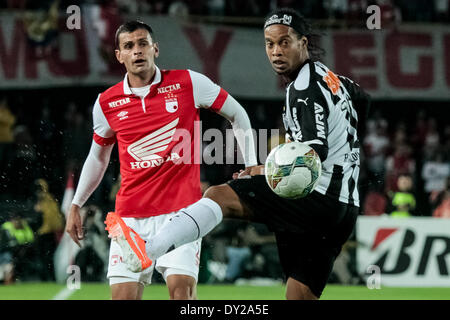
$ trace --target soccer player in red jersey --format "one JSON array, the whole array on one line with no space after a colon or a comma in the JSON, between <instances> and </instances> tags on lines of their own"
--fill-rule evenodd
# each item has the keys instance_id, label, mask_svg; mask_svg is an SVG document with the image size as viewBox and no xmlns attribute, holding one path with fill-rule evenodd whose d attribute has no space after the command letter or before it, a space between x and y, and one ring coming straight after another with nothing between
<instances>
[{"instance_id":1,"label":"soccer player in red jersey","mask_svg":"<svg viewBox=\"0 0 450 320\"><path fill-rule=\"evenodd\" d=\"M244 109L234 98L204 75L190 70L160 70L155 64L159 49L150 26L139 21L131 21L120 26L116 33L116 56L118 61L125 66L127 73L122 81L99 94L93 109L94 132L92 145L83 167L66 226L66 231L78 245L83 238L81 208L99 184L108 165L113 146L117 143L120 163L121 185L116 198L115 212L109 213L105 222L111 238L110 256L107 276L110 282L113 299L141 299L144 286L150 283L154 268L162 274L167 284L171 299L195 299L199 264L201 238L180 247L152 262L147 256L145 239L149 238L178 211L201 199L200 176L200 142L194 138L199 136L199 109L205 108L216 112L230 121L247 168L257 165L256 152L249 119ZM212 226L219 222L208 219L205 223Z\"/></svg>"}]
</instances>

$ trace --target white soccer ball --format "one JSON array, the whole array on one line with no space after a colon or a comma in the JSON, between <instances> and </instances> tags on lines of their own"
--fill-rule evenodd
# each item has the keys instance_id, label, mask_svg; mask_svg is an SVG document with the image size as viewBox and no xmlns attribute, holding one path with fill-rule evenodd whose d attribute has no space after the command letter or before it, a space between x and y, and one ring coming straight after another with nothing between
<instances>
[{"instance_id":1,"label":"white soccer ball","mask_svg":"<svg viewBox=\"0 0 450 320\"><path fill-rule=\"evenodd\" d=\"M296 199L304 197L313 191L319 180L321 173L322 165L319 157L315 150L308 145L300 142L292 142L279 145L270 152L265 164L265 174L266 180L270 188L280 197L291 199Z\"/></svg>"}]
</instances>

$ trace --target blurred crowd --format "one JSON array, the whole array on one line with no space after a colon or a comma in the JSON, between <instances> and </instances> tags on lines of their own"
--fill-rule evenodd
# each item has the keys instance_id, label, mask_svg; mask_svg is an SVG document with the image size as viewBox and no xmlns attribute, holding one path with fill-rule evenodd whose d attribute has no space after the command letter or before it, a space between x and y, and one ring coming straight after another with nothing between
<instances>
[{"instance_id":1,"label":"blurred crowd","mask_svg":"<svg viewBox=\"0 0 450 320\"><path fill-rule=\"evenodd\" d=\"M179 16L189 16L242 17L264 17L275 7L292 7L298 10L311 19L334 20L344 20L352 22L365 21L368 15L365 10L371 5L376 5L380 7L383 21L388 22L449 22L449 0L416 0L412 1L406 0L304 0L300 1L292 0L250 0L246 1L234 0L100 0L43 0L39 1L25 0L0 0L0 9L38 10L47 9L54 3L58 3L60 8L66 8L71 5L86 5L94 4L124 13L135 14L167 14Z\"/></svg>"},{"instance_id":2,"label":"blurred crowd","mask_svg":"<svg viewBox=\"0 0 450 320\"><path fill-rule=\"evenodd\" d=\"M420 109L417 113L413 122L402 121L391 123L378 112L367 122L367 131L363 141L364 170L364 188L366 192L364 196L363 213L367 215L378 215L388 213L397 217L420 216L450 217L449 201L450 197L450 126L448 122L438 123L437 117L428 117L424 109Z\"/></svg>"}]
</instances>

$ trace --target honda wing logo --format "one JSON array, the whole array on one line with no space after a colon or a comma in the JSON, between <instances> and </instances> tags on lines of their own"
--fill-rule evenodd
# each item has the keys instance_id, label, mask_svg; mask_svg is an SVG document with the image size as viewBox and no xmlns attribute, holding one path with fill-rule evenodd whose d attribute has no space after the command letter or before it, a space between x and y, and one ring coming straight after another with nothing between
<instances>
[{"instance_id":1,"label":"honda wing logo","mask_svg":"<svg viewBox=\"0 0 450 320\"><path fill-rule=\"evenodd\" d=\"M176 154L172 154L167 158L165 159L156 153L165 151L168 147L172 140L176 130L176 126L180 120L178 118L168 124L158 129L150 134L128 146L127 151L137 162L130 162L132 169L138 169L158 166L165 162L165 161L178 159L180 157Z\"/></svg>"}]
</instances>

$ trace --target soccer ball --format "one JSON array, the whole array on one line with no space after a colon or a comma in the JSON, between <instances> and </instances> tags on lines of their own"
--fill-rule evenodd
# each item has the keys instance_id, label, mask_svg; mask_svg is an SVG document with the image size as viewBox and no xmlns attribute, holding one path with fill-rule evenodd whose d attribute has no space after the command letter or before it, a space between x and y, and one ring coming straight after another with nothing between
<instances>
[{"instance_id":1,"label":"soccer ball","mask_svg":"<svg viewBox=\"0 0 450 320\"><path fill-rule=\"evenodd\" d=\"M309 194L316 186L319 180L322 168L320 159L315 150L306 144L299 142L292 142L279 145L270 152L265 164L265 174L266 180L269 186L278 196L289 199L295 199L302 198Z\"/></svg>"}]
</instances>

